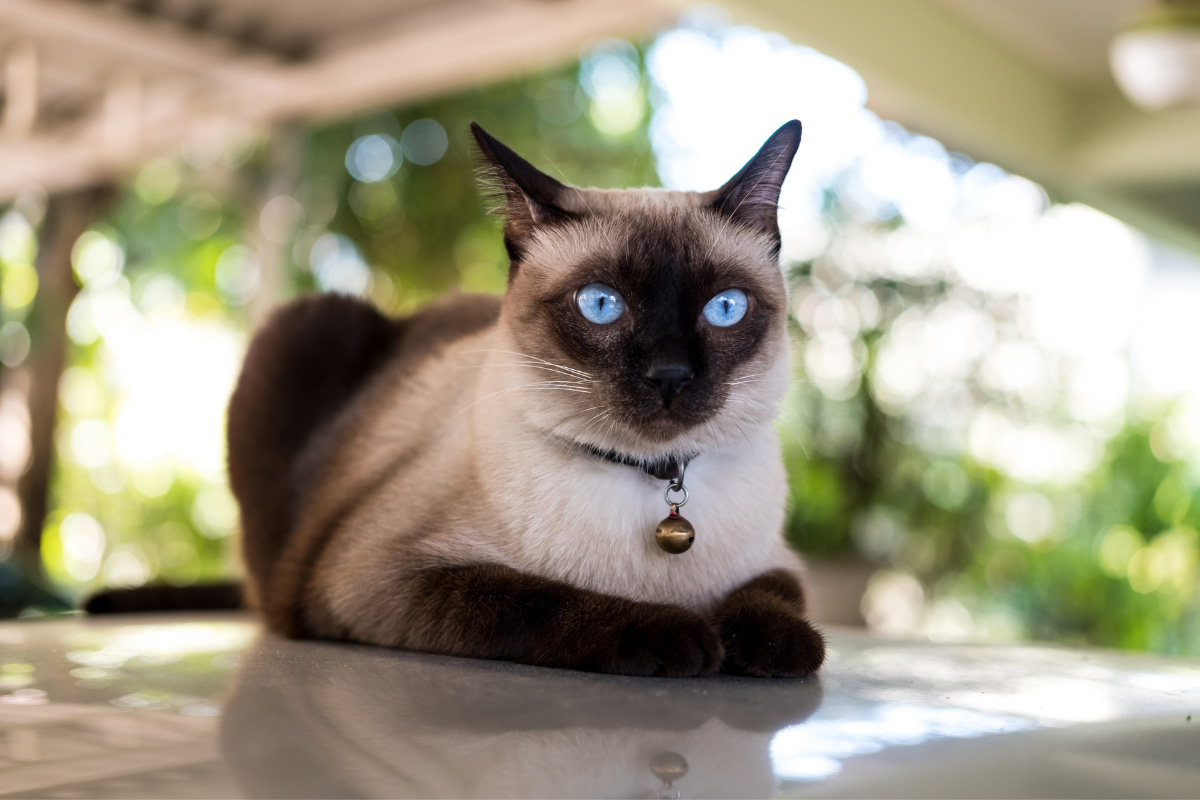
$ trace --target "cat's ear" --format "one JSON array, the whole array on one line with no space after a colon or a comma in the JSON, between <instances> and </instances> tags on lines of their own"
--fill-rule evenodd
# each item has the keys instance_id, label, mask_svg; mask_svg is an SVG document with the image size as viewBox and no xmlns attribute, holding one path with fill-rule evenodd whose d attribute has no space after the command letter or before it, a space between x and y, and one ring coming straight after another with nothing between
<instances>
[{"instance_id":1,"label":"cat's ear","mask_svg":"<svg viewBox=\"0 0 1200 800\"><path fill-rule=\"evenodd\" d=\"M782 185L800 144L802 127L798 120L791 120L775 131L758 152L738 173L719 189L712 193L712 208L722 215L743 223L772 237L777 248L780 236L777 219L778 202Z\"/></svg>"},{"instance_id":2,"label":"cat's ear","mask_svg":"<svg viewBox=\"0 0 1200 800\"><path fill-rule=\"evenodd\" d=\"M564 207L574 190L536 168L473 121L470 126L481 153L486 160L486 171L498 186L504 202L503 215L506 219L505 241L514 262L518 260L525 244L538 226L554 224L569 219L574 215Z\"/></svg>"}]
</instances>

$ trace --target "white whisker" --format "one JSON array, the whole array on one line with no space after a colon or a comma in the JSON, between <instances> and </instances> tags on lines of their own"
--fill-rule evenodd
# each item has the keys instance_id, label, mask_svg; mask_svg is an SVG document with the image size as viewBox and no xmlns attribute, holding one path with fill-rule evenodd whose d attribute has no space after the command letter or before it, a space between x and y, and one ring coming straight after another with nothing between
<instances>
[{"instance_id":1,"label":"white whisker","mask_svg":"<svg viewBox=\"0 0 1200 800\"><path fill-rule=\"evenodd\" d=\"M546 371L574 378L581 383L599 383L591 378L579 377L575 372L571 372L556 366L548 366L538 362L530 361L528 362L512 362L490 363L475 365L457 365L451 368L460 369L470 369L481 370L485 368L516 367L524 367Z\"/></svg>"},{"instance_id":2,"label":"white whisker","mask_svg":"<svg viewBox=\"0 0 1200 800\"><path fill-rule=\"evenodd\" d=\"M481 350L464 351L470 353L499 353L517 356L539 362L548 366L554 367L588 378L592 377L591 373L571 367L546 360L526 353L515 351L499 349L479 349Z\"/></svg>"},{"instance_id":3,"label":"white whisker","mask_svg":"<svg viewBox=\"0 0 1200 800\"><path fill-rule=\"evenodd\" d=\"M462 410L460 414L468 411L476 405L491 398L517 391L562 391L574 393L591 394L591 390L568 385L558 385L570 383L565 381L545 381L541 382L503 389L492 392L477 399Z\"/></svg>"}]
</instances>

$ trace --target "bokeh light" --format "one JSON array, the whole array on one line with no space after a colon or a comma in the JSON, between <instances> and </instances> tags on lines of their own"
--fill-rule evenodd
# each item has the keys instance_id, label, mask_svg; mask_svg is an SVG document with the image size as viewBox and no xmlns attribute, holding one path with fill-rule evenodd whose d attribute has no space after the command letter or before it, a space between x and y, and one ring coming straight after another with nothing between
<instances>
[{"instance_id":1,"label":"bokeh light","mask_svg":"<svg viewBox=\"0 0 1200 800\"><path fill-rule=\"evenodd\" d=\"M449 142L445 129L434 119L418 119L405 127L399 142L406 160L421 166L427 166L435 163L442 158L448 146Z\"/></svg>"},{"instance_id":2,"label":"bokeh light","mask_svg":"<svg viewBox=\"0 0 1200 800\"><path fill-rule=\"evenodd\" d=\"M790 285L795 378L780 426L791 487L786 536L820 568L826 557L863 570L862 617L877 632L937 639L1042 637L1175 652L1199 653L1200 372L1192 368L1200 274L1195 256L1172 250L1093 208L1053 201L1039 185L880 118L868 105L870 87L848 65L772 33L733 24L718 10L704 7L646 43L613 38L590 43L575 62L466 92L308 129L295 139L267 143L256 130L224 118L194 130L175 153L143 164L113 207L75 242L71 264L79 289L66 318L69 363L59 382L58 464L43 546L48 573L71 593L160 579L183 583L236 573L236 507L224 483L224 411L249 333L274 304L311 289L368 298L390 313L405 313L449 290L503 292L508 265L498 228L472 193L468 120L476 119L556 178L601 187L655 182L674 189L712 189L727 180L783 121L802 119L804 139L781 198L782 262ZM0 365L13 379L0 390L0 556L23 520L15 486L31 459L31 416L24 378L39 345L38 203L27 198L0 216ZM833 751L788 752L791 775L818 775L838 767Z\"/></svg>"},{"instance_id":3,"label":"bokeh light","mask_svg":"<svg viewBox=\"0 0 1200 800\"><path fill-rule=\"evenodd\" d=\"M400 167L403 158L400 146L396 139L387 134L372 134L356 139L347 151L345 160L346 168L355 179L367 183L371 183L384 180L395 174Z\"/></svg>"},{"instance_id":4,"label":"bokeh light","mask_svg":"<svg viewBox=\"0 0 1200 800\"><path fill-rule=\"evenodd\" d=\"M803 551L843 548L848 540L878 568L863 597L862 614L875 631L944 639L1051 634L1077 624L1043 605L1051 592L1080 592L1081 574L1102 574L1121 581L1130 592L1188 616L1187 626L1122 616L1123 634L1097 613L1090 624L1114 641L1196 651L1178 632L1200 624L1195 590L1168 601L1169 587L1196 578L1192 507L1200 485L1197 463L1197 371L1188 367L1197 317L1186 310L1200 301L1200 263L1154 243L1114 218L1079 204L1052 204L1040 186L880 119L866 107L867 87L848 66L775 35L729 24L719 12L705 8L656 40L646 57L656 105L650 131L664 184L676 189L710 189L723 183L785 119L802 119L804 139L780 201L784 264L791 274L799 372L782 429L793 476L792 541ZM1153 496L1165 509L1149 524L1135 504ZM1149 437L1132 408L1158 421ZM1157 462L1129 450L1146 441ZM1162 464L1178 464L1162 484Z\"/></svg>"}]
</instances>

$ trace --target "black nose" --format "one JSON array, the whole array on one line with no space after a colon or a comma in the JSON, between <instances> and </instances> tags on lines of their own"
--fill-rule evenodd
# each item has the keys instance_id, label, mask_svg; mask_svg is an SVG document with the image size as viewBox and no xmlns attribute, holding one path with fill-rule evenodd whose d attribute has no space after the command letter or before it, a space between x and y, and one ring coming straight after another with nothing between
<instances>
[{"instance_id":1,"label":"black nose","mask_svg":"<svg viewBox=\"0 0 1200 800\"><path fill-rule=\"evenodd\" d=\"M668 405L694 377L694 373L690 366L676 362L653 364L646 374L646 378L649 382L657 387L664 401L664 405Z\"/></svg>"}]
</instances>

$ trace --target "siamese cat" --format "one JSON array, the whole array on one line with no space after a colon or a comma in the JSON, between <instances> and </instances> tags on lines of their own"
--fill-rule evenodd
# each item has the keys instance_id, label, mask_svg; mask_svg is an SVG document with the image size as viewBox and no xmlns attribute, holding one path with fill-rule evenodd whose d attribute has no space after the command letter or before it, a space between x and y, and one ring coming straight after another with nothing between
<instances>
[{"instance_id":1,"label":"siamese cat","mask_svg":"<svg viewBox=\"0 0 1200 800\"><path fill-rule=\"evenodd\" d=\"M675 677L724 672L798 678L815 673L824 659L824 640L806 617L799 562L781 538L787 487L773 422L789 379L786 286L779 262L778 197L802 136L798 120L779 128L749 162L721 188L703 193L653 189L603 190L570 187L541 172L474 123L471 128L503 204L504 240L511 263L504 297L455 296L402 319L390 319L361 301L330 295L302 299L278 311L254 337L228 411L230 483L240 506L250 596L272 629L288 636L342 639L436 653L606 673ZM667 501L686 504L696 541L686 552L664 552L655 541L655 524L667 513Z\"/></svg>"}]
</instances>

